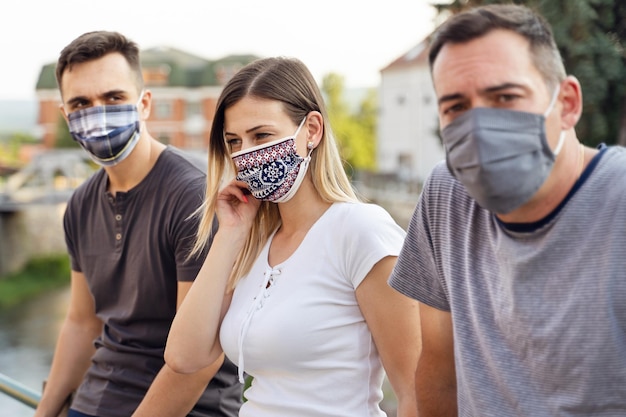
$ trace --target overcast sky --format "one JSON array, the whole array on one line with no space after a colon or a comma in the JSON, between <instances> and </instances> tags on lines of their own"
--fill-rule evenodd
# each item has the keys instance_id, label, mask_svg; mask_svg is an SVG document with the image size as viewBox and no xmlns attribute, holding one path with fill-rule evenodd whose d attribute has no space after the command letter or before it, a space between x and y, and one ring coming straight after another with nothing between
<instances>
[{"instance_id":1,"label":"overcast sky","mask_svg":"<svg viewBox=\"0 0 626 417\"><path fill-rule=\"evenodd\" d=\"M260 56L286 55L298 57L309 67L318 81L327 73L334 72L344 76L347 87L370 87L378 85L382 68L424 39L434 28L435 9L430 6L431 0L172 0L119 0L97 1L73 0L21 0L3 4L0 31L0 48L2 52L2 72L0 78L0 99L33 99L39 71L44 64L55 62L61 49L78 35L91 30L118 30L138 43L141 49L159 46L175 47L211 60L232 54L254 54Z\"/></svg>"}]
</instances>

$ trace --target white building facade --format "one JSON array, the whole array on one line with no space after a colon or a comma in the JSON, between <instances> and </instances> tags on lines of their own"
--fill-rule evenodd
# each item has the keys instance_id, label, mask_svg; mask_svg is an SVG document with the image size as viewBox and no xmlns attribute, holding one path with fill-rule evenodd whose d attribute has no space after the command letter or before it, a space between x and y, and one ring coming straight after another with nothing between
<instances>
[{"instance_id":1,"label":"white building facade","mask_svg":"<svg viewBox=\"0 0 626 417\"><path fill-rule=\"evenodd\" d=\"M379 89L379 108L377 154L378 171L383 174L394 174L402 181L423 183L435 165L445 157L438 131L437 99L433 87L428 64L428 41L425 40L381 70L381 83Z\"/></svg>"}]
</instances>

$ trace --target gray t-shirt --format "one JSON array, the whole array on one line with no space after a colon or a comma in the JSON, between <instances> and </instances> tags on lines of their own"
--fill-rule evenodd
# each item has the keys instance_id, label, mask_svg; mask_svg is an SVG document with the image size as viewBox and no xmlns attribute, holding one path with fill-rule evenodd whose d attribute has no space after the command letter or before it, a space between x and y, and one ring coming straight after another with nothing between
<instances>
[{"instance_id":1,"label":"gray t-shirt","mask_svg":"<svg viewBox=\"0 0 626 417\"><path fill-rule=\"evenodd\" d=\"M107 193L108 178L103 169L97 172L76 190L68 204L64 219L66 240L73 270L84 273L95 302L96 314L104 323L103 333L95 340L96 351L90 367L71 407L86 414L102 417L129 417L139 404L157 373L164 364L163 354L169 329L176 310L178 281L194 281L205 256L187 259L198 225L198 218L189 216L202 204L205 191L205 168L194 164L182 151L169 147L163 151L150 173L133 189L114 197ZM210 383L191 415L196 416L236 416L241 403L242 387L238 382L235 366L228 360Z\"/></svg>"},{"instance_id":2,"label":"gray t-shirt","mask_svg":"<svg viewBox=\"0 0 626 417\"><path fill-rule=\"evenodd\" d=\"M390 280L390 285L399 291L428 305L452 313L459 416L626 416L626 148L604 147L587 168L564 202L546 218L534 224L503 224L491 213L479 207L466 193L462 185L451 176L444 164L438 165L427 182L409 227L406 241Z\"/></svg>"}]
</instances>

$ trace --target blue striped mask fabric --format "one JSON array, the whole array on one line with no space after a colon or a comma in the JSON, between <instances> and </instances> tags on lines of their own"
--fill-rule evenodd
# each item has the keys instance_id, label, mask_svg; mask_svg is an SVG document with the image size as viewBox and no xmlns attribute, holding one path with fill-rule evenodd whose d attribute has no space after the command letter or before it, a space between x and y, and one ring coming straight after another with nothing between
<instances>
[{"instance_id":1,"label":"blue striped mask fabric","mask_svg":"<svg viewBox=\"0 0 626 417\"><path fill-rule=\"evenodd\" d=\"M120 162L128 156L134 148L140 136L140 121L137 106L132 104L96 106L78 110L67 115L70 134L90 155L95 162L103 166L111 166Z\"/></svg>"}]
</instances>

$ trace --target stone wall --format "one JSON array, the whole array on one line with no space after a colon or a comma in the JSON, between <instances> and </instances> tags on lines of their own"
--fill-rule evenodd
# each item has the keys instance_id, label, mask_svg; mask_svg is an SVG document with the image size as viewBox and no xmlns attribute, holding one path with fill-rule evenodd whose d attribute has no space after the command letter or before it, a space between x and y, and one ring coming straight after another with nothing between
<instances>
[{"instance_id":1,"label":"stone wall","mask_svg":"<svg viewBox=\"0 0 626 417\"><path fill-rule=\"evenodd\" d=\"M65 208L65 204L57 205L34 205L15 212L6 212L0 213L0 276L21 270L30 259L35 257L66 252L62 223L62 219Z\"/></svg>"}]
</instances>

